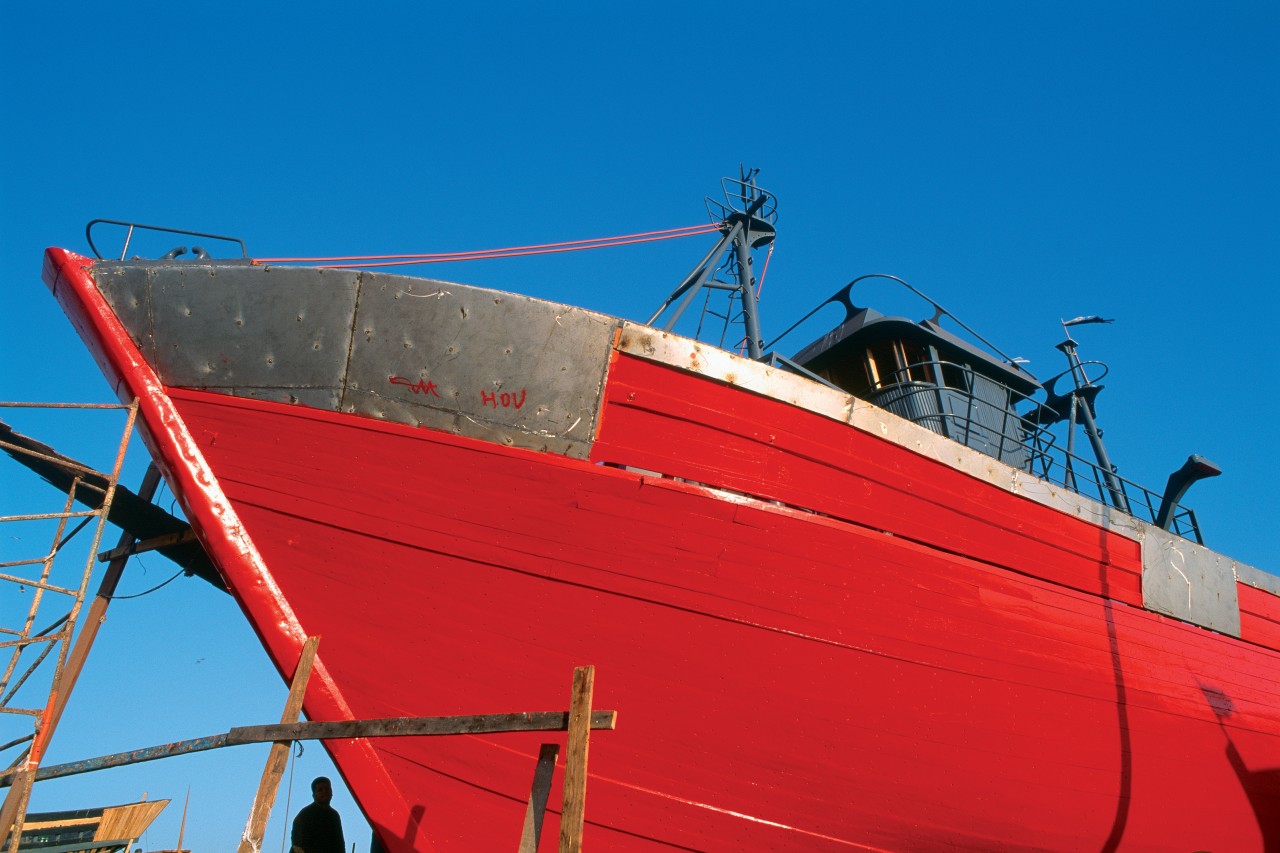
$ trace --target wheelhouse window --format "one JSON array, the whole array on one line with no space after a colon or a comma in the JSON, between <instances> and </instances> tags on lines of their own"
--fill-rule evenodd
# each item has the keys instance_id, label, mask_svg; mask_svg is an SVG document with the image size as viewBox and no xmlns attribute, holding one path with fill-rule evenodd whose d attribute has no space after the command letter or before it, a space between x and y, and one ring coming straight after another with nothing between
<instances>
[{"instance_id":1,"label":"wheelhouse window","mask_svg":"<svg viewBox=\"0 0 1280 853\"><path fill-rule=\"evenodd\" d=\"M887 388L906 383L938 384L935 369L937 360L932 347L915 341L887 338L872 342L859 351L854 351L842 358L836 357L815 371L818 375L856 396L867 397Z\"/></svg>"},{"instance_id":2,"label":"wheelhouse window","mask_svg":"<svg viewBox=\"0 0 1280 853\"><path fill-rule=\"evenodd\" d=\"M931 365L934 361L930 348L917 342L889 339L869 345L866 352L866 372L870 390L876 390L908 382L932 383Z\"/></svg>"},{"instance_id":3,"label":"wheelhouse window","mask_svg":"<svg viewBox=\"0 0 1280 853\"><path fill-rule=\"evenodd\" d=\"M921 344L913 341L900 341L898 345L898 350L905 376L912 382L933 382L934 378L931 372L931 366L936 360L930 347Z\"/></svg>"},{"instance_id":4,"label":"wheelhouse window","mask_svg":"<svg viewBox=\"0 0 1280 853\"><path fill-rule=\"evenodd\" d=\"M947 387L968 393L972 390L971 372L967 365L961 365L945 361L942 365L942 374L944 383Z\"/></svg>"}]
</instances>

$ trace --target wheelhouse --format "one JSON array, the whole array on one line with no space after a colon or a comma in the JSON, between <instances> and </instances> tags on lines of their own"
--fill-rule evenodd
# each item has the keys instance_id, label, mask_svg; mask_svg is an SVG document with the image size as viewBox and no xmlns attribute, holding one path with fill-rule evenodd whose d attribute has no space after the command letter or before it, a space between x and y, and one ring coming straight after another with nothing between
<instances>
[{"instance_id":1,"label":"wheelhouse","mask_svg":"<svg viewBox=\"0 0 1280 853\"><path fill-rule=\"evenodd\" d=\"M1018 468L1028 469L1032 461L1031 438L1036 429L1018 413L1018 406L1040 390L1040 383L1017 367L1000 362L939 327L933 319L917 322L882 315L871 309L860 309L836 328L795 355L792 360L833 385L924 427Z\"/></svg>"}]
</instances>

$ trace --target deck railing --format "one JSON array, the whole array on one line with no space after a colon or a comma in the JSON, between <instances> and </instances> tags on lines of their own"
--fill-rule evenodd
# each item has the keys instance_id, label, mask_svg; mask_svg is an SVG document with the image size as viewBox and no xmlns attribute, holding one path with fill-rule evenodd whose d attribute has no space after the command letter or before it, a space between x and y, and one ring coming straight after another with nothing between
<instances>
[{"instance_id":1,"label":"deck railing","mask_svg":"<svg viewBox=\"0 0 1280 853\"><path fill-rule=\"evenodd\" d=\"M1075 453L1077 436L1071 435L1077 425L1064 420L1043 424L1044 400L1022 394L962 364L939 361L918 363L881 379L865 396L871 402L924 427L1049 482L1123 510L1144 521L1156 523L1163 495L1104 469L1097 462ZM1177 505L1171 514L1170 531L1204 544L1193 510ZM936 377L937 381L921 380L922 376Z\"/></svg>"}]
</instances>

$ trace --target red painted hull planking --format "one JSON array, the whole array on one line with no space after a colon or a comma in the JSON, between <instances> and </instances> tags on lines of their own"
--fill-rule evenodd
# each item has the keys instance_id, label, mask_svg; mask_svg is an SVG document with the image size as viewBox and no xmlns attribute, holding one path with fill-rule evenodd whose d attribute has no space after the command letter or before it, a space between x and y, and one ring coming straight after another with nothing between
<instances>
[{"instance_id":1,"label":"red painted hull planking","mask_svg":"<svg viewBox=\"0 0 1280 853\"><path fill-rule=\"evenodd\" d=\"M64 262L58 295L124 396L140 395L147 439L206 544L282 672L291 672L303 636L321 633L322 677L308 694L306 711L313 720L567 708L571 668L597 665L595 707L619 710L618 729L592 735L585 844L594 850L1261 850L1280 845L1280 668L1275 597L1242 593L1247 643L1141 609L1141 556L1133 541L983 483L891 443L775 401L627 356L615 356L592 460L582 461L346 415L159 386L78 265ZM532 735L346 741L328 745L346 781L391 852L510 849L518 838L539 743L562 736ZM623 464L667 474L655 478L615 467ZM754 495L739 498L683 479ZM550 814L544 847L559 829Z\"/></svg>"},{"instance_id":2,"label":"red painted hull planking","mask_svg":"<svg viewBox=\"0 0 1280 853\"><path fill-rule=\"evenodd\" d=\"M1280 597L1238 582L1237 589L1240 604L1241 622L1241 637L1252 642L1274 649L1280 649Z\"/></svg>"}]
</instances>

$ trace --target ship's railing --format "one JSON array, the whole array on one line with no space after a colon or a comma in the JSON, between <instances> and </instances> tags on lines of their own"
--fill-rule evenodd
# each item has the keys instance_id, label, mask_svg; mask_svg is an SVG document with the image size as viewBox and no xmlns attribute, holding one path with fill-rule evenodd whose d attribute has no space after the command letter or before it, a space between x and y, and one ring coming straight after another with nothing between
<instances>
[{"instance_id":1,"label":"ship's railing","mask_svg":"<svg viewBox=\"0 0 1280 853\"><path fill-rule=\"evenodd\" d=\"M86 239L95 256L99 259L105 258L94 242L93 233L95 226L101 225L118 226L126 229L118 260L125 260L136 231L140 230L145 231L194 237L237 244L243 259L248 259L247 249L242 239L230 236L150 225L126 221L103 219L95 219L86 224ZM188 252L187 246L179 246L170 250L164 259L173 259ZM190 251L196 258L209 258L208 254L202 246L193 246Z\"/></svg>"},{"instance_id":2,"label":"ship's railing","mask_svg":"<svg viewBox=\"0 0 1280 853\"><path fill-rule=\"evenodd\" d=\"M774 196L756 186L754 180L723 178L721 184L724 197L724 203L709 196L704 199L710 220L717 223L727 222L736 214L745 214L749 211L754 218L770 225L775 225L777 218L777 202Z\"/></svg>"},{"instance_id":3,"label":"ship's railing","mask_svg":"<svg viewBox=\"0 0 1280 853\"><path fill-rule=\"evenodd\" d=\"M1049 425L1031 417L1033 412L1044 412L1044 401L1025 395L962 364L938 361L917 363L883 378L863 396L886 410L1037 477L1112 506L1127 506L1129 514L1155 524L1163 495L1124 478L1075 452L1075 440L1086 441L1082 436L1071 437L1071 426L1064 421ZM1172 532L1204 544L1195 515L1188 507L1176 506L1169 525ZM942 379L929 382L924 376Z\"/></svg>"}]
</instances>

